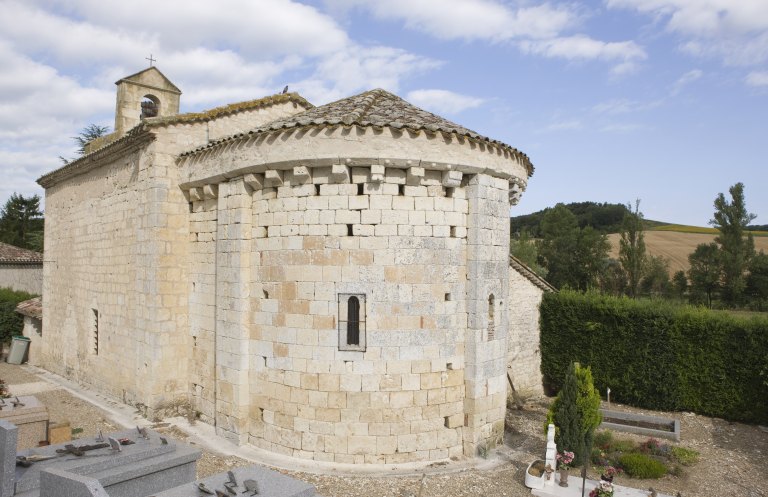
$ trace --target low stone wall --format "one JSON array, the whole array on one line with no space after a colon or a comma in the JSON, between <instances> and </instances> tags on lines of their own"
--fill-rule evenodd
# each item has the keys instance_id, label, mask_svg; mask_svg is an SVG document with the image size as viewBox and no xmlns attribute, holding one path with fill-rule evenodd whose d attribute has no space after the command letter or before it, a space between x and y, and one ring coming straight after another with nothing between
<instances>
[{"instance_id":1,"label":"low stone wall","mask_svg":"<svg viewBox=\"0 0 768 497\"><path fill-rule=\"evenodd\" d=\"M40 295L42 291L43 269L42 264L8 264L4 263L0 265L0 287L9 288L18 291L24 291L36 295Z\"/></svg>"}]
</instances>

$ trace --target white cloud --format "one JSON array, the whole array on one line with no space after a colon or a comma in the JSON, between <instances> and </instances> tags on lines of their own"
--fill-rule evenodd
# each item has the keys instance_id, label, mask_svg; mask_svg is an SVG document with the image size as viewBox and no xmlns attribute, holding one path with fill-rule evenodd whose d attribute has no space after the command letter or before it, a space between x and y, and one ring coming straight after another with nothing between
<instances>
[{"instance_id":1,"label":"white cloud","mask_svg":"<svg viewBox=\"0 0 768 497\"><path fill-rule=\"evenodd\" d=\"M698 69L694 69L685 73L675 82L671 91L672 95L676 95L685 87L699 79L703 76L703 71Z\"/></svg>"},{"instance_id":2,"label":"white cloud","mask_svg":"<svg viewBox=\"0 0 768 497\"><path fill-rule=\"evenodd\" d=\"M760 87L768 87L768 71L756 71L749 73L745 79L745 81L749 86Z\"/></svg>"},{"instance_id":3,"label":"white cloud","mask_svg":"<svg viewBox=\"0 0 768 497\"><path fill-rule=\"evenodd\" d=\"M407 96L407 100L430 111L440 114L454 114L459 113L466 109L478 107L484 103L484 99L459 94L451 91L439 89L422 89L409 92Z\"/></svg>"},{"instance_id":4,"label":"white cloud","mask_svg":"<svg viewBox=\"0 0 768 497\"><path fill-rule=\"evenodd\" d=\"M768 2L763 0L606 0L607 6L614 8L627 8L653 16L656 22L665 23L667 30L683 37L680 47L683 51L694 55L719 58L727 65L749 66L763 63L768 60Z\"/></svg>"},{"instance_id":5,"label":"white cloud","mask_svg":"<svg viewBox=\"0 0 768 497\"><path fill-rule=\"evenodd\" d=\"M596 59L608 61L617 61L618 63L614 68L614 74L621 75L632 71L637 67L637 62L646 59L647 55L644 49L634 42L604 42L582 35L557 38L547 40L527 41L520 42L520 47L524 52L536 54L552 58L563 58L569 60L585 60Z\"/></svg>"},{"instance_id":6,"label":"white cloud","mask_svg":"<svg viewBox=\"0 0 768 497\"><path fill-rule=\"evenodd\" d=\"M626 114L640 112L658 107L662 102L659 100L651 102L641 102L622 98L618 98L599 103L592 108L592 112L597 114L614 115Z\"/></svg>"},{"instance_id":7,"label":"white cloud","mask_svg":"<svg viewBox=\"0 0 768 497\"><path fill-rule=\"evenodd\" d=\"M577 24L579 17L575 10L566 4L553 6L547 3L513 9L500 2L488 0L451 0L449 4L442 0L389 0L380 2L363 0L338 0L328 2L338 8L348 8L354 6L365 8L381 19L393 19L402 20L409 29L421 31L440 39L455 39L501 41L520 37L541 38L553 37L562 31Z\"/></svg>"},{"instance_id":8,"label":"white cloud","mask_svg":"<svg viewBox=\"0 0 768 497\"><path fill-rule=\"evenodd\" d=\"M295 84L295 88L314 103L321 104L365 90L381 88L398 93L401 79L439 67L442 63L436 60L416 55L404 50L388 47L367 47L353 46L323 59L318 62L316 70L312 76Z\"/></svg>"}]
</instances>

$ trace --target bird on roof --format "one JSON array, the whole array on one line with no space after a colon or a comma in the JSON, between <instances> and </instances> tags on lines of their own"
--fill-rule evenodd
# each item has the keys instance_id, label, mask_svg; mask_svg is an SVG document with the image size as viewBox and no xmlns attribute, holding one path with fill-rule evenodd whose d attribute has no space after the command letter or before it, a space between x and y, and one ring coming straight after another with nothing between
<instances>
[{"instance_id":1,"label":"bird on roof","mask_svg":"<svg viewBox=\"0 0 768 497\"><path fill-rule=\"evenodd\" d=\"M288 89L289 87L290 86L286 85L283 90L282 93L283 94L284 94L288 93Z\"/></svg>"}]
</instances>

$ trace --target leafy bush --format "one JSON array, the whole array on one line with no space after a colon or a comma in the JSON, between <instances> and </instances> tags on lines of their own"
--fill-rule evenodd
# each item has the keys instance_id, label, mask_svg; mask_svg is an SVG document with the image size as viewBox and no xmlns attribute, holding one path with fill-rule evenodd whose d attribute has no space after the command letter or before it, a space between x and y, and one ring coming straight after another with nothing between
<instances>
[{"instance_id":1,"label":"leafy bush","mask_svg":"<svg viewBox=\"0 0 768 497\"><path fill-rule=\"evenodd\" d=\"M601 449L605 449L608 448L613 440L613 433L608 430L601 430L594 435L594 446Z\"/></svg>"},{"instance_id":2,"label":"leafy bush","mask_svg":"<svg viewBox=\"0 0 768 497\"><path fill-rule=\"evenodd\" d=\"M763 317L745 318L662 301L634 300L591 293L584 294L572 291L545 294L540 307L542 370L546 384L558 390L571 362L576 361L591 367L595 385L601 392L610 386L614 400L639 407L663 410L686 410L736 421L744 421L762 424L768 423L768 384L756 371L768 371L768 319Z\"/></svg>"},{"instance_id":3,"label":"leafy bush","mask_svg":"<svg viewBox=\"0 0 768 497\"><path fill-rule=\"evenodd\" d=\"M9 288L0 288L0 343L9 341L15 335L20 335L23 327L23 316L14 311L19 302L30 299L34 296L26 292L13 290Z\"/></svg>"},{"instance_id":4,"label":"leafy bush","mask_svg":"<svg viewBox=\"0 0 768 497\"><path fill-rule=\"evenodd\" d=\"M686 466L691 465L697 462L699 458L699 452L695 450L683 447L673 446L670 449L670 455L673 460L681 464Z\"/></svg>"},{"instance_id":5,"label":"leafy bush","mask_svg":"<svg viewBox=\"0 0 768 497\"><path fill-rule=\"evenodd\" d=\"M666 467L659 461L645 454L637 453L629 453L622 455L619 459L619 463L625 472L630 476L636 478L647 479L651 478L655 479L664 476L667 472Z\"/></svg>"}]
</instances>

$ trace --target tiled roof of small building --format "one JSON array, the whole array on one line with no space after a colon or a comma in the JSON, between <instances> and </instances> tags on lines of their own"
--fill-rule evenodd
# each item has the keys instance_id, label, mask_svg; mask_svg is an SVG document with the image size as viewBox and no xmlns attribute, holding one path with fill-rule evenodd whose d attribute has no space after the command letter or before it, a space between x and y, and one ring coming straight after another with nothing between
<instances>
[{"instance_id":1,"label":"tiled roof of small building","mask_svg":"<svg viewBox=\"0 0 768 497\"><path fill-rule=\"evenodd\" d=\"M384 127L441 133L453 134L492 144L508 151L519 158L528 171L529 177L533 172L534 168L527 155L508 145L484 136L439 116L424 110L383 89L375 89L363 93L305 111L286 118L274 121L250 131L217 141L182 155L192 154L197 151L209 148L223 142L244 136L293 128L335 125L355 125L367 127Z\"/></svg>"},{"instance_id":2,"label":"tiled roof of small building","mask_svg":"<svg viewBox=\"0 0 768 497\"><path fill-rule=\"evenodd\" d=\"M43 254L41 253L0 242L0 264L42 264L43 260Z\"/></svg>"},{"instance_id":3,"label":"tiled roof of small building","mask_svg":"<svg viewBox=\"0 0 768 497\"><path fill-rule=\"evenodd\" d=\"M15 311L25 316L34 317L32 318L42 319L42 297L37 297L21 302L16 306Z\"/></svg>"},{"instance_id":4,"label":"tiled roof of small building","mask_svg":"<svg viewBox=\"0 0 768 497\"><path fill-rule=\"evenodd\" d=\"M151 118L146 119L119 138L110 138L114 134L103 137L104 143L95 150L70 162L62 167L41 176L36 182L46 188L60 180L80 172L81 168L106 153L124 146L132 147L135 142L139 143L150 138L148 131L153 128L181 123L199 122L210 120L244 111L267 107L277 104L291 102L309 109L314 107L311 103L296 93L285 93L223 106L200 112L179 114L171 116Z\"/></svg>"},{"instance_id":5,"label":"tiled roof of small building","mask_svg":"<svg viewBox=\"0 0 768 497\"><path fill-rule=\"evenodd\" d=\"M546 292L555 292L558 290L543 278L537 274L523 262L514 256L510 255L510 266L537 287Z\"/></svg>"}]
</instances>

